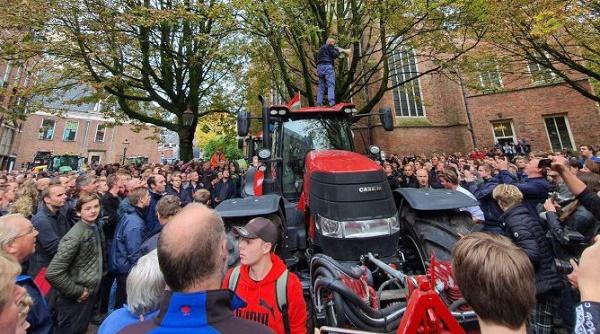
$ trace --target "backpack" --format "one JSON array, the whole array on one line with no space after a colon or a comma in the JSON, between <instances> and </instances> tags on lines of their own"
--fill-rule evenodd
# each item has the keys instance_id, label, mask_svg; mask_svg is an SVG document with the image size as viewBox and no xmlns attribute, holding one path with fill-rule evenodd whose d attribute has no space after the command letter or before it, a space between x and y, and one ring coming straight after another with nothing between
<instances>
[{"instance_id":1,"label":"backpack","mask_svg":"<svg viewBox=\"0 0 600 334\"><path fill-rule=\"evenodd\" d=\"M291 334L289 319L287 298L287 294L288 276L289 272L287 269L277 278L276 285L276 294L277 304L279 309L282 314L284 329L286 334ZM237 287L239 281L240 271L240 265L234 267L229 278L228 287L230 290L235 291Z\"/></svg>"}]
</instances>

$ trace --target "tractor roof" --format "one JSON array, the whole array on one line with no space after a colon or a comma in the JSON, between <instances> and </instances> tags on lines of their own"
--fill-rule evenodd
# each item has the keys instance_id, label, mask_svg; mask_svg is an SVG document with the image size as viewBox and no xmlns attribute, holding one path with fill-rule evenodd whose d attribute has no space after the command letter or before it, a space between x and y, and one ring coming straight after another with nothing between
<instances>
[{"instance_id":1,"label":"tractor roof","mask_svg":"<svg viewBox=\"0 0 600 334\"><path fill-rule=\"evenodd\" d=\"M292 117L297 116L303 116L309 114L334 114L338 113L343 114L345 113L350 114L356 112L356 108L354 104L350 103L339 103L331 107L327 106L307 107L295 108L291 108L287 105L274 105L269 108L270 114L274 116L276 115Z\"/></svg>"}]
</instances>

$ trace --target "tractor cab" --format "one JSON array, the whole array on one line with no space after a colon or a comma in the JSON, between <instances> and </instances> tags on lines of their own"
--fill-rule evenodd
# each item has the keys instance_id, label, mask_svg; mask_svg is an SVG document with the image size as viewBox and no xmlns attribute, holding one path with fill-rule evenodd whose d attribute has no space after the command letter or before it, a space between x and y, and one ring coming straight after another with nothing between
<instances>
[{"instance_id":1,"label":"tractor cab","mask_svg":"<svg viewBox=\"0 0 600 334\"><path fill-rule=\"evenodd\" d=\"M308 107L293 109L286 105L263 106L263 117L262 148L256 153L266 166L261 193L278 193L288 200L294 202L299 201L303 189L306 155L312 151L333 150L354 151L353 136L351 129L352 124L365 115L356 115L357 110L354 104L348 103L340 103L330 107ZM243 113L238 116L238 135L243 136L247 135L251 117L247 113ZM390 110L384 110L379 113L381 121L387 131L393 129L393 122Z\"/></svg>"},{"instance_id":2,"label":"tractor cab","mask_svg":"<svg viewBox=\"0 0 600 334\"><path fill-rule=\"evenodd\" d=\"M67 173L73 171L79 171L82 166L84 158L77 155L67 154L61 155L53 155L49 157L48 162L48 171L52 173L56 172L63 173Z\"/></svg>"},{"instance_id":3,"label":"tractor cab","mask_svg":"<svg viewBox=\"0 0 600 334\"><path fill-rule=\"evenodd\" d=\"M275 175L280 175L279 185L282 195L289 200L296 201L300 198L303 188L303 182L306 156L309 152L317 150L331 150L354 151L351 128L351 113L354 105L346 104L341 104L333 108L305 108L295 111L289 111L278 106L271 107L271 113L286 111L286 113L272 119L271 127L273 131L273 139L271 149L274 164Z\"/></svg>"}]
</instances>

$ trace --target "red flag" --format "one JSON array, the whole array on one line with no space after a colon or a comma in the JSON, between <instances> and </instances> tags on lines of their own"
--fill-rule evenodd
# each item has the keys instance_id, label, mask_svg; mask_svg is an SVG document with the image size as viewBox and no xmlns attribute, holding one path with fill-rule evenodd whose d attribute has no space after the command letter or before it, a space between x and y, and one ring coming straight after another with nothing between
<instances>
[{"instance_id":1,"label":"red flag","mask_svg":"<svg viewBox=\"0 0 600 334\"><path fill-rule=\"evenodd\" d=\"M288 103L287 105L290 110L297 110L301 108L301 99L300 92L297 92L294 96Z\"/></svg>"}]
</instances>

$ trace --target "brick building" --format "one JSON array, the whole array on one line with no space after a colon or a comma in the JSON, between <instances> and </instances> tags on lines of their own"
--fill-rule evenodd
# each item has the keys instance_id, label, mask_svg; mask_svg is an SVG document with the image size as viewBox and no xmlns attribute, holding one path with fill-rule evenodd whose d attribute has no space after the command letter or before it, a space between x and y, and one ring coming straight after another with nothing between
<instances>
[{"instance_id":1,"label":"brick building","mask_svg":"<svg viewBox=\"0 0 600 334\"><path fill-rule=\"evenodd\" d=\"M16 152L16 164L17 168L25 167L29 163L42 159L52 154L76 154L87 159L88 163L96 162L105 163L121 162L123 157L142 156L148 157L148 162L159 162L158 144L156 140L147 138L154 134L152 130L143 130L138 133L132 131L132 127L127 124L111 127L111 123L101 114L92 112L71 111L62 117L57 116L47 113L40 112L30 115L23 124L21 132L17 135L15 144Z\"/></svg>"},{"instance_id":2,"label":"brick building","mask_svg":"<svg viewBox=\"0 0 600 334\"><path fill-rule=\"evenodd\" d=\"M390 108L395 115L395 131L385 132L379 124L378 118L372 117L372 127L365 119L355 126L358 134L355 138L359 148L370 143L379 145L385 152L401 154L443 152L467 152L475 146L480 148L493 146L495 142L517 141L523 137L529 141L533 151L558 151L562 149L573 149L582 144L599 145L600 139L600 112L597 104L558 80L552 73L534 64L523 63L514 66L523 66L525 75L504 78L499 72L470 73L465 80L479 80L483 89L479 90L468 89L460 82L438 73L427 74L400 87L387 92L374 112L381 107ZM390 70L390 86L426 70L431 64L425 61L419 62L414 52L407 51L393 59L394 66ZM591 92L591 86L587 78L579 78L579 83Z\"/></svg>"},{"instance_id":3,"label":"brick building","mask_svg":"<svg viewBox=\"0 0 600 334\"><path fill-rule=\"evenodd\" d=\"M16 132L18 133L21 123L15 117L20 113L19 108L23 106L24 101L16 94L19 87L28 87L31 78L31 74L28 69L29 65L27 62L5 61L0 59L0 170L7 169L11 169L15 166L16 156L14 148Z\"/></svg>"}]
</instances>

